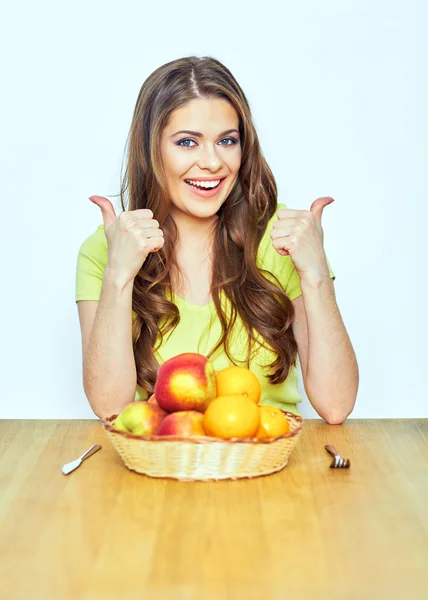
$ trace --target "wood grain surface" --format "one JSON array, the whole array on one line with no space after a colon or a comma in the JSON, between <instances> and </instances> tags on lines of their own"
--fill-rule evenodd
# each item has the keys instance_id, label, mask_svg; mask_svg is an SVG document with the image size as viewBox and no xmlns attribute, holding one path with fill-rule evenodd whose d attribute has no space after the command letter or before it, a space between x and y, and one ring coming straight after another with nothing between
<instances>
[{"instance_id":1,"label":"wood grain surface","mask_svg":"<svg viewBox=\"0 0 428 600\"><path fill-rule=\"evenodd\" d=\"M7 600L96 600L164 600L228 600L306 598L349 600L382 598L411 600L428 599L428 420L351 420L340 426L330 426L319 420L306 420L300 440L286 468L277 474L246 480L210 482L183 482L149 478L127 470L97 421L52 421L20 420L0 421L0 598ZM102 443L103 449L83 463L81 467L67 477L62 474L61 465L79 456L94 443ZM326 443L333 443L342 455L351 458L350 470L330 470L331 458L324 449Z\"/></svg>"}]
</instances>

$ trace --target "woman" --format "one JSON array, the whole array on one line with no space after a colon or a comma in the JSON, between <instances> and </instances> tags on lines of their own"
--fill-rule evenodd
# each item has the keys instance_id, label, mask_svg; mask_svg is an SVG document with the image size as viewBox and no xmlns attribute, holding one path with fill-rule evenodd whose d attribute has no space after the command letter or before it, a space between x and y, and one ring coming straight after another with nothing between
<instances>
[{"instance_id":1,"label":"woman","mask_svg":"<svg viewBox=\"0 0 428 600\"><path fill-rule=\"evenodd\" d=\"M84 389L94 413L101 418L115 414L134 399L145 399L152 393L159 363L181 352L200 352L209 358L217 371L232 364L249 367L263 384L260 404L269 404L299 414L296 361L299 357L305 389L313 407L328 423L342 423L354 408L358 385L358 369L354 352L336 304L331 271L323 249L322 210L333 198L318 198L308 211L292 210L277 204L277 188L272 174L262 154L247 99L229 70L214 58L189 57L169 62L150 75L140 90L132 120L127 168L121 190L122 213L117 217L109 199L94 195L89 199L100 207L104 223L81 246L77 263L76 292L82 335ZM128 188L128 209L123 199Z\"/></svg>"}]
</instances>

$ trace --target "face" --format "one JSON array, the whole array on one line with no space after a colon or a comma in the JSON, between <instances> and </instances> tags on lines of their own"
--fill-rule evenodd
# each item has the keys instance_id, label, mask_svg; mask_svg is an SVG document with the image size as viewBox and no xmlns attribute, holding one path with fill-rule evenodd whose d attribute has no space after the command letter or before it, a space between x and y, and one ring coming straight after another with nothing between
<instances>
[{"instance_id":1,"label":"face","mask_svg":"<svg viewBox=\"0 0 428 600\"><path fill-rule=\"evenodd\" d=\"M195 99L173 112L168 125L164 128L161 138L161 153L172 205L172 214L186 215L191 218L206 219L214 216L228 196L237 178L241 162L241 148L238 128L239 120L235 109L224 99Z\"/></svg>"}]
</instances>

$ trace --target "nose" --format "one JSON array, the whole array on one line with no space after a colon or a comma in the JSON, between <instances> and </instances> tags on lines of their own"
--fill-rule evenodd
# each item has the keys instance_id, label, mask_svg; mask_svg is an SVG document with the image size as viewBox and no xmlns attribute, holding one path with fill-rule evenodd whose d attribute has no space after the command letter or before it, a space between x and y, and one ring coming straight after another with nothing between
<instances>
[{"instance_id":1,"label":"nose","mask_svg":"<svg viewBox=\"0 0 428 600\"><path fill-rule=\"evenodd\" d=\"M209 146L203 147L201 146L200 154L197 161L198 165L201 169L208 169L212 171L216 171L220 169L222 165L222 162L216 151L214 147Z\"/></svg>"}]
</instances>

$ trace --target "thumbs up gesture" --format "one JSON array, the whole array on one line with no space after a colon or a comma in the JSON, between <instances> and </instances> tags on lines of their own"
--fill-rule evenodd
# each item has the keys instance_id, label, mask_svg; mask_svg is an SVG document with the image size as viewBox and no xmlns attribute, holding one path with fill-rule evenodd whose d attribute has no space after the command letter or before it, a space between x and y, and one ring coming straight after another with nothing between
<instances>
[{"instance_id":1,"label":"thumbs up gesture","mask_svg":"<svg viewBox=\"0 0 428 600\"><path fill-rule=\"evenodd\" d=\"M123 212L117 217L113 206L107 198L100 196L92 196L88 198L101 209L108 246L108 261L107 266L119 281L125 284L133 280L141 268L149 253L159 250L164 244L164 233L159 227L159 222L153 218L153 212L149 209L141 209Z\"/></svg>"},{"instance_id":2,"label":"thumbs up gesture","mask_svg":"<svg viewBox=\"0 0 428 600\"><path fill-rule=\"evenodd\" d=\"M335 200L330 197L321 197L314 201L309 210L299 210L283 209L279 210L277 215L278 219L274 224L270 234L273 246L280 255L289 255L301 279L311 279L329 274L328 268L323 245L323 232L321 224L322 214L325 207Z\"/></svg>"}]
</instances>

